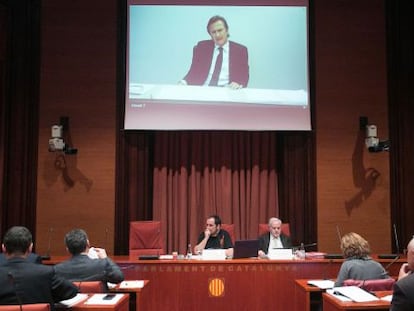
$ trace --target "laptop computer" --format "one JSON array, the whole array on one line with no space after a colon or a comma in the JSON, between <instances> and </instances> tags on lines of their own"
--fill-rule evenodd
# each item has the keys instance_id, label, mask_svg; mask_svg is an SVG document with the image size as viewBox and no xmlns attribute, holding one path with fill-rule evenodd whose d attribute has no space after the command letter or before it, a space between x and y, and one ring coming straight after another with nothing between
<instances>
[{"instance_id":1,"label":"laptop computer","mask_svg":"<svg viewBox=\"0 0 414 311\"><path fill-rule=\"evenodd\" d=\"M233 259L244 258L258 257L259 244L259 240L257 239L253 239L255 240L236 240L234 246L234 248Z\"/></svg>"}]
</instances>

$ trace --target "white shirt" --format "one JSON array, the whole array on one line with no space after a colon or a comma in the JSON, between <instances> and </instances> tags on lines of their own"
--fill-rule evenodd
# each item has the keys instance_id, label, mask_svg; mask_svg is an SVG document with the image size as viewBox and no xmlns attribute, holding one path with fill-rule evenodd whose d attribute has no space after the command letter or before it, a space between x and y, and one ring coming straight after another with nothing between
<instances>
[{"instance_id":1,"label":"white shirt","mask_svg":"<svg viewBox=\"0 0 414 311\"><path fill-rule=\"evenodd\" d=\"M280 236L278 237L277 238L272 235L270 235L270 238L268 251L275 248L282 248L284 247L281 241Z\"/></svg>"}]
</instances>

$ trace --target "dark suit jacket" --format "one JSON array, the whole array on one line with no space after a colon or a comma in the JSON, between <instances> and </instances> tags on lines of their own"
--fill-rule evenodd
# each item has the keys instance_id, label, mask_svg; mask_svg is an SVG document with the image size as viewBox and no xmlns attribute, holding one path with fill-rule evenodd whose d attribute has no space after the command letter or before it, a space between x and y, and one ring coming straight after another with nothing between
<instances>
[{"instance_id":1,"label":"dark suit jacket","mask_svg":"<svg viewBox=\"0 0 414 311\"><path fill-rule=\"evenodd\" d=\"M394 284L393 292L393 296L391 304L391 308L390 311L410 311L414 310L414 274L411 274L400 280Z\"/></svg>"},{"instance_id":2,"label":"dark suit jacket","mask_svg":"<svg viewBox=\"0 0 414 311\"><path fill-rule=\"evenodd\" d=\"M29 253L29 254L26 259L26 260L30 262L35 263L41 264L42 262L42 257L34 253ZM0 253L0 265L1 265L7 262L7 259L4 253Z\"/></svg>"},{"instance_id":3,"label":"dark suit jacket","mask_svg":"<svg viewBox=\"0 0 414 311\"><path fill-rule=\"evenodd\" d=\"M270 232L269 232L260 236L259 239L260 244L259 245L259 250L261 250L267 254L270 241ZM280 236L281 241L284 248L288 248L292 247L291 241L290 237L281 233Z\"/></svg>"},{"instance_id":4,"label":"dark suit jacket","mask_svg":"<svg viewBox=\"0 0 414 311\"><path fill-rule=\"evenodd\" d=\"M57 276L52 266L32 263L22 258L15 257L8 259L6 263L0 265L0 305L5 305L25 303L50 303L53 309L53 303L74 297L77 293L77 288L70 282Z\"/></svg>"},{"instance_id":5,"label":"dark suit jacket","mask_svg":"<svg viewBox=\"0 0 414 311\"><path fill-rule=\"evenodd\" d=\"M203 85L207 78L211 64L213 54L215 45L213 40L204 40L206 41L201 41L194 47L191 67L184 79L189 85ZM246 87L248 83L249 77L248 54L247 48L240 44L230 41L229 42L229 82L236 82Z\"/></svg>"},{"instance_id":6,"label":"dark suit jacket","mask_svg":"<svg viewBox=\"0 0 414 311\"><path fill-rule=\"evenodd\" d=\"M98 281L115 283L119 283L124 280L124 276L118 265L113 262L110 258L100 259L92 259L86 255L79 254L71 257L70 259L56 265L55 266L56 273L60 276L72 281Z\"/></svg>"}]
</instances>

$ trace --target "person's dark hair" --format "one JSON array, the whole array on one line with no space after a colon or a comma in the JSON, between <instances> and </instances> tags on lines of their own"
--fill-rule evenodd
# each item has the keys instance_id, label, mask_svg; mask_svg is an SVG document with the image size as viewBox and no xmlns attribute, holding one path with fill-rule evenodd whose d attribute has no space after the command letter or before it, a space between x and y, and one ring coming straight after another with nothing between
<instances>
[{"instance_id":1,"label":"person's dark hair","mask_svg":"<svg viewBox=\"0 0 414 311\"><path fill-rule=\"evenodd\" d=\"M215 223L215 225L221 225L222 223L221 218L217 215L212 215L207 218L213 218Z\"/></svg>"},{"instance_id":2,"label":"person's dark hair","mask_svg":"<svg viewBox=\"0 0 414 311\"><path fill-rule=\"evenodd\" d=\"M32 235L30 231L26 227L20 226L12 226L6 233L3 240L4 245L8 254L25 254L28 250L32 243Z\"/></svg>"},{"instance_id":3,"label":"person's dark hair","mask_svg":"<svg viewBox=\"0 0 414 311\"><path fill-rule=\"evenodd\" d=\"M218 15L214 15L216 16L211 17L208 22L207 27L207 32L210 34L209 28L211 24L212 24L218 21L222 21L227 31L228 31L228 26L227 22L224 18L224 17Z\"/></svg>"},{"instance_id":4,"label":"person's dark hair","mask_svg":"<svg viewBox=\"0 0 414 311\"><path fill-rule=\"evenodd\" d=\"M72 255L76 255L81 253L85 251L88 243L88 237L85 231L81 229L73 229L65 235L65 243L68 250Z\"/></svg>"}]
</instances>

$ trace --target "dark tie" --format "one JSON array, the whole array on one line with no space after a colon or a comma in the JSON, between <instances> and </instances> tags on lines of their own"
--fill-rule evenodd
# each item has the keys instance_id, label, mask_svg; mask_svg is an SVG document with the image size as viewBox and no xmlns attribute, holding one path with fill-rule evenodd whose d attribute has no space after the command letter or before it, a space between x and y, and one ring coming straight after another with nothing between
<instances>
[{"instance_id":1,"label":"dark tie","mask_svg":"<svg viewBox=\"0 0 414 311\"><path fill-rule=\"evenodd\" d=\"M217 57L214 69L211 80L210 81L209 86L217 86L222 65L223 59L223 47L219 47L219 53Z\"/></svg>"}]
</instances>

